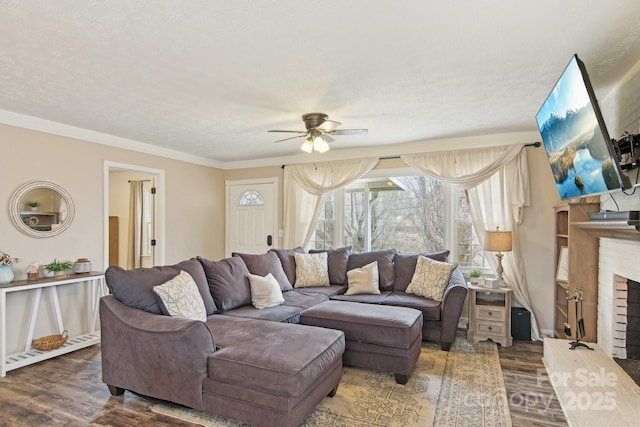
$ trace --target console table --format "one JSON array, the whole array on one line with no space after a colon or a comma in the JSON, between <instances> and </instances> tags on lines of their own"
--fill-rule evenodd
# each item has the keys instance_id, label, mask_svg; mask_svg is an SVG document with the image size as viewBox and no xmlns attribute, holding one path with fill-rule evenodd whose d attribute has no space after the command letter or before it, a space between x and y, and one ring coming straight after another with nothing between
<instances>
[{"instance_id":1,"label":"console table","mask_svg":"<svg viewBox=\"0 0 640 427\"><path fill-rule=\"evenodd\" d=\"M62 279L50 278L45 278L33 281L21 280L5 285L0 285L0 376L4 377L8 371L15 369L96 344L100 342L100 331L96 329L98 316L98 306L99 300L105 293L105 277L103 272L91 272L83 274L75 274ZM88 288L88 300L86 305L90 329L88 333L72 337L62 346L56 349L48 351L35 350L31 347L43 289L49 293L55 314L58 333L65 331L58 297L57 288L75 283L84 283ZM30 291L35 289L35 294L31 308L28 331L23 352L7 355L7 329L8 325L7 312L7 297L10 293ZM85 309L85 305L78 305L79 310Z\"/></svg>"}]
</instances>

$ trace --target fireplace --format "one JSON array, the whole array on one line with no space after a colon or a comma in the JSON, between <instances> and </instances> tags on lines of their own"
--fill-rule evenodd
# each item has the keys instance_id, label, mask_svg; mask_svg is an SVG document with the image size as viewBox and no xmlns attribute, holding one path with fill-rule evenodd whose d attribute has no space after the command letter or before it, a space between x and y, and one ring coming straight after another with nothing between
<instances>
[{"instance_id":1,"label":"fireplace","mask_svg":"<svg viewBox=\"0 0 640 427\"><path fill-rule=\"evenodd\" d=\"M640 303L639 299L640 289L640 263L638 263L638 253L640 253L640 242L619 239L601 238L599 255L598 296L598 343L603 350L611 356L619 359L638 358L640 351L640 315L639 311Z\"/></svg>"}]
</instances>

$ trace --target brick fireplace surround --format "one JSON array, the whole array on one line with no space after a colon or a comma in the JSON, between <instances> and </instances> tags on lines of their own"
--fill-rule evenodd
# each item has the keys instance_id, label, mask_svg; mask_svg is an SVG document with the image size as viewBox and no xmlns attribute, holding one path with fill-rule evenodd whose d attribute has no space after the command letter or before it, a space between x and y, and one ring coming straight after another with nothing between
<instances>
[{"instance_id":1,"label":"brick fireplace surround","mask_svg":"<svg viewBox=\"0 0 640 427\"><path fill-rule=\"evenodd\" d=\"M627 278L640 283L640 264L638 255L640 254L640 242L627 240L608 238L600 238L598 288L598 322L597 341L599 345L609 356L622 359L627 359L626 344L626 316Z\"/></svg>"}]
</instances>

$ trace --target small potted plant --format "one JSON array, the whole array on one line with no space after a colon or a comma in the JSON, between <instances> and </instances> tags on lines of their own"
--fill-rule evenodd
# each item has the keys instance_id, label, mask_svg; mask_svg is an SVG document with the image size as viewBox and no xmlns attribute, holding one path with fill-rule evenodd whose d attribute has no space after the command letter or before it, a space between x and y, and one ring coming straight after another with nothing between
<instances>
[{"instance_id":1,"label":"small potted plant","mask_svg":"<svg viewBox=\"0 0 640 427\"><path fill-rule=\"evenodd\" d=\"M479 269L474 268L467 271L467 275L469 279L472 284L478 284L479 280L483 275L483 271Z\"/></svg>"},{"instance_id":2,"label":"small potted plant","mask_svg":"<svg viewBox=\"0 0 640 427\"><path fill-rule=\"evenodd\" d=\"M50 277L50 274L46 273L53 273L53 276L56 277L63 275L65 271L72 269L72 263L68 261L59 261L55 258L51 263L47 264L43 267L45 276Z\"/></svg>"},{"instance_id":3,"label":"small potted plant","mask_svg":"<svg viewBox=\"0 0 640 427\"><path fill-rule=\"evenodd\" d=\"M40 204L38 201L32 200L34 201L31 201L27 202L27 204L31 209L32 211L36 211Z\"/></svg>"}]
</instances>

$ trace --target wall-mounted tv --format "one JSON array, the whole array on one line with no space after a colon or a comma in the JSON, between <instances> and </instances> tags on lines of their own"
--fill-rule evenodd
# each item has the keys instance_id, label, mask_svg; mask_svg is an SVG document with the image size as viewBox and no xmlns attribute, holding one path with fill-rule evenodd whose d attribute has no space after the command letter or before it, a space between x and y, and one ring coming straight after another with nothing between
<instances>
[{"instance_id":1,"label":"wall-mounted tv","mask_svg":"<svg viewBox=\"0 0 640 427\"><path fill-rule=\"evenodd\" d=\"M630 182L622 173L583 62L575 54L535 117L537 122L560 198L567 199L589 196L631 187Z\"/></svg>"}]
</instances>

